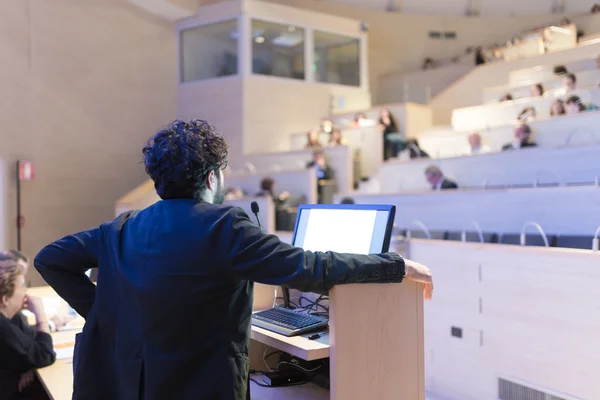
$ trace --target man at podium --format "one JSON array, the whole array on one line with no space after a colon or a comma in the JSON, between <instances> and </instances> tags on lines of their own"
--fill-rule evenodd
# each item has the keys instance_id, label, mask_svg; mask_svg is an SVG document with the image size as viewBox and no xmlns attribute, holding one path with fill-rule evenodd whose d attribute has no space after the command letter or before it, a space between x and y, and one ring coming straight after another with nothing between
<instances>
[{"instance_id":1,"label":"man at podium","mask_svg":"<svg viewBox=\"0 0 600 400\"><path fill-rule=\"evenodd\" d=\"M77 339L74 361L74 399L222 399L241 400L246 398L248 367L248 349L254 282L286 286L304 291L325 292L336 284L362 282L401 282L404 278L424 283L424 297L430 298L433 290L431 274L425 266L403 259L398 254L356 255L327 252L309 252L282 242L275 236L264 233L241 209L222 205L224 194L223 170L227 165L227 144L206 121L195 120L188 123L177 120L156 134L143 149L145 168L162 200L144 210L128 212L95 228L67 236L45 247L35 259L35 266L44 278L78 313L86 318L86 325ZM98 268L97 286L84 273L91 268Z\"/></svg>"}]
</instances>

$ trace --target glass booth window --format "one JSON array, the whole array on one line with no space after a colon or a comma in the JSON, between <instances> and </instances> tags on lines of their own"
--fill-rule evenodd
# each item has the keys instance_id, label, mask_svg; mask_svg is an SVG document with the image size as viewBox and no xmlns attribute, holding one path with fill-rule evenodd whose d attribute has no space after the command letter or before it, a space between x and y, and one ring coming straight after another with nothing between
<instances>
[{"instance_id":1,"label":"glass booth window","mask_svg":"<svg viewBox=\"0 0 600 400\"><path fill-rule=\"evenodd\" d=\"M281 24L257 20L252 20L252 35L251 39L252 49L252 72L255 74L266 75L303 80L305 78L304 63L304 29L293 25Z\"/></svg>"},{"instance_id":2,"label":"glass booth window","mask_svg":"<svg viewBox=\"0 0 600 400\"><path fill-rule=\"evenodd\" d=\"M314 61L315 77L316 81L336 84L354 86L360 86L360 39L314 30Z\"/></svg>"},{"instance_id":3,"label":"glass booth window","mask_svg":"<svg viewBox=\"0 0 600 400\"><path fill-rule=\"evenodd\" d=\"M182 30L180 34L180 73L182 82L197 81L221 76L236 75L238 71L238 51L237 47L238 31L237 20L231 20Z\"/></svg>"}]
</instances>

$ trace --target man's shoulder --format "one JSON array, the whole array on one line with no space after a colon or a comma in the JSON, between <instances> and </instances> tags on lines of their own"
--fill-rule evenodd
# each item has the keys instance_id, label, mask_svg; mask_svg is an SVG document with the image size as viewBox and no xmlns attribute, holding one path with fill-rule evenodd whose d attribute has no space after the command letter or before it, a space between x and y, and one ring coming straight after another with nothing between
<instances>
[{"instance_id":1,"label":"man's shoulder","mask_svg":"<svg viewBox=\"0 0 600 400\"><path fill-rule=\"evenodd\" d=\"M233 221L244 217L248 218L246 213L242 208L226 204L215 204L199 201L163 200L141 210L131 210L123 213L113 220L103 224L105 229L112 230L120 230L129 222L151 222L155 225L164 215L177 215L190 222L200 220L205 223L211 224L219 221L223 222L228 220Z\"/></svg>"},{"instance_id":2,"label":"man's shoulder","mask_svg":"<svg viewBox=\"0 0 600 400\"><path fill-rule=\"evenodd\" d=\"M241 215L246 215L246 212L242 208L228 204L215 204L202 202L195 205L194 208L198 215L206 216L211 215L217 218L236 218Z\"/></svg>"}]
</instances>

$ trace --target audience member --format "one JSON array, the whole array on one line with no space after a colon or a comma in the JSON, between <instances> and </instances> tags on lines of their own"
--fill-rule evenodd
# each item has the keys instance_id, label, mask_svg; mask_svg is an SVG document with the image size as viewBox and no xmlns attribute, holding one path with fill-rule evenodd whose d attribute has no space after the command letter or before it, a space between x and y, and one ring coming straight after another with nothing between
<instances>
[{"instance_id":1,"label":"audience member","mask_svg":"<svg viewBox=\"0 0 600 400\"><path fill-rule=\"evenodd\" d=\"M365 113L359 112L361 113L356 113L355 116L353 124L354 127L370 127L376 125L375 121L368 119Z\"/></svg>"},{"instance_id":2,"label":"audience member","mask_svg":"<svg viewBox=\"0 0 600 400\"><path fill-rule=\"evenodd\" d=\"M550 116L554 116L563 115L566 113L564 101L560 99L555 99L557 100L554 100L551 106L550 112Z\"/></svg>"},{"instance_id":3,"label":"audience member","mask_svg":"<svg viewBox=\"0 0 600 400\"><path fill-rule=\"evenodd\" d=\"M478 47L475 52L475 65L480 65L485 64L487 60L486 59L484 51L482 47Z\"/></svg>"},{"instance_id":4,"label":"audience member","mask_svg":"<svg viewBox=\"0 0 600 400\"><path fill-rule=\"evenodd\" d=\"M314 168L318 179L317 185L318 201L319 203L330 202L329 196L325 196L325 192L323 190L323 184L322 180L331 180L335 179L335 172L331 166L327 162L325 155L322 151L315 151L313 154L313 160L307 164L308 168ZM324 201L324 197L328 197L328 201ZM333 195L332 191L329 195Z\"/></svg>"},{"instance_id":5,"label":"audience member","mask_svg":"<svg viewBox=\"0 0 600 400\"><path fill-rule=\"evenodd\" d=\"M65 307L58 310L48 321L51 332L54 332L61 328L66 324L75 318L69 314L69 308L65 303ZM29 265L29 259L25 254L18 250L14 249L10 249L5 252L0 252L0 258L6 257L10 257L20 264L23 268L23 272L24 276L27 276ZM19 311L14 318L19 318L26 319L26 317Z\"/></svg>"},{"instance_id":6,"label":"audience member","mask_svg":"<svg viewBox=\"0 0 600 400\"><path fill-rule=\"evenodd\" d=\"M535 121L537 113L536 112L535 108L531 106L529 106L522 110L518 117L518 120L523 123L528 123L534 121Z\"/></svg>"},{"instance_id":7,"label":"audience member","mask_svg":"<svg viewBox=\"0 0 600 400\"><path fill-rule=\"evenodd\" d=\"M321 132L328 133L326 134L331 134L334 128L332 120L326 117L327 118L323 118L321 123L320 128Z\"/></svg>"},{"instance_id":8,"label":"audience member","mask_svg":"<svg viewBox=\"0 0 600 400\"><path fill-rule=\"evenodd\" d=\"M577 80L575 74L571 73L568 73L564 78L564 88L565 86L566 93L571 92L576 90L576 86Z\"/></svg>"},{"instance_id":9,"label":"audience member","mask_svg":"<svg viewBox=\"0 0 600 400\"><path fill-rule=\"evenodd\" d=\"M591 14L595 14L600 12L600 5L598 4L594 4L591 9Z\"/></svg>"},{"instance_id":10,"label":"audience member","mask_svg":"<svg viewBox=\"0 0 600 400\"><path fill-rule=\"evenodd\" d=\"M325 154L321 151L314 151L313 154L313 160L307 164L307 168L314 168L317 173L317 179L321 180L322 179L328 180L330 179L334 179L335 172L334 171L327 162Z\"/></svg>"},{"instance_id":11,"label":"audience member","mask_svg":"<svg viewBox=\"0 0 600 400\"><path fill-rule=\"evenodd\" d=\"M231 187L226 190L225 195L225 200L236 200L240 199L244 197L244 193L242 189L237 187Z\"/></svg>"},{"instance_id":12,"label":"audience member","mask_svg":"<svg viewBox=\"0 0 600 400\"><path fill-rule=\"evenodd\" d=\"M470 143L470 148L469 155L485 154L490 152L490 148L486 145L482 145L482 141L481 136L478 132L472 132L468 137L469 145Z\"/></svg>"},{"instance_id":13,"label":"audience member","mask_svg":"<svg viewBox=\"0 0 600 400\"><path fill-rule=\"evenodd\" d=\"M314 150L321 149L322 146L319 140L319 133L314 128L307 133L307 143L305 147L307 149L312 149Z\"/></svg>"},{"instance_id":14,"label":"audience member","mask_svg":"<svg viewBox=\"0 0 600 400\"><path fill-rule=\"evenodd\" d=\"M26 269L21 261L16 260L12 253L4 252L0 254L0 391L2 399L31 399L46 398L45 391L36 377L34 370L48 366L54 363L56 356L53 350L53 345L48 320L40 298L26 295L25 275ZM28 309L36 316L36 328L29 326L24 318L18 315L22 309Z\"/></svg>"},{"instance_id":15,"label":"audience member","mask_svg":"<svg viewBox=\"0 0 600 400\"><path fill-rule=\"evenodd\" d=\"M568 72L567 68L563 65L556 65L553 69L553 71L554 75L558 76L562 76L568 74Z\"/></svg>"},{"instance_id":16,"label":"audience member","mask_svg":"<svg viewBox=\"0 0 600 400\"><path fill-rule=\"evenodd\" d=\"M341 130L336 128L332 128L334 129L330 132L330 138L328 143L330 147L331 146L347 145L347 140L345 140L342 136Z\"/></svg>"},{"instance_id":17,"label":"audience member","mask_svg":"<svg viewBox=\"0 0 600 400\"><path fill-rule=\"evenodd\" d=\"M513 96L509 93L506 94L500 98L499 102L511 101L513 100Z\"/></svg>"},{"instance_id":18,"label":"audience member","mask_svg":"<svg viewBox=\"0 0 600 400\"><path fill-rule=\"evenodd\" d=\"M275 187L275 181L272 177L267 177L262 180L260 186L262 190L255 195L258 197L271 197L276 207L285 206L286 203L289 197L289 192L284 192L276 196Z\"/></svg>"},{"instance_id":19,"label":"audience member","mask_svg":"<svg viewBox=\"0 0 600 400\"><path fill-rule=\"evenodd\" d=\"M540 83L535 83L537 84L532 85L530 89L531 93L531 97L540 97L544 95L544 89L542 84Z\"/></svg>"},{"instance_id":20,"label":"audience member","mask_svg":"<svg viewBox=\"0 0 600 400\"><path fill-rule=\"evenodd\" d=\"M355 202L353 198L349 197L345 197L341 200L340 204L355 204Z\"/></svg>"},{"instance_id":21,"label":"audience member","mask_svg":"<svg viewBox=\"0 0 600 400\"><path fill-rule=\"evenodd\" d=\"M445 178L440 168L434 165L430 165L425 171L426 178L428 182L432 185L432 190L437 190L458 189L458 186L455 182Z\"/></svg>"},{"instance_id":22,"label":"audience member","mask_svg":"<svg viewBox=\"0 0 600 400\"><path fill-rule=\"evenodd\" d=\"M581 102L581 99L577 96L571 96L567 98L566 103L566 108L567 114L576 114L585 111L586 109L585 105Z\"/></svg>"},{"instance_id":23,"label":"audience member","mask_svg":"<svg viewBox=\"0 0 600 400\"><path fill-rule=\"evenodd\" d=\"M405 140L401 136L399 127L395 117L387 108L381 109L379 122L382 129L384 140L384 161L391 157L397 157L398 153L402 151L405 148L406 144Z\"/></svg>"},{"instance_id":24,"label":"audience member","mask_svg":"<svg viewBox=\"0 0 600 400\"><path fill-rule=\"evenodd\" d=\"M515 138L513 142L502 147L503 151L523 148L530 147L535 147L538 145L530 139L532 134L530 126L526 124L520 124L515 127L514 134Z\"/></svg>"},{"instance_id":25,"label":"audience member","mask_svg":"<svg viewBox=\"0 0 600 400\"><path fill-rule=\"evenodd\" d=\"M422 65L423 70L425 70L432 69L436 67L436 63L435 62L432 58L428 57L424 59L423 66Z\"/></svg>"}]
</instances>

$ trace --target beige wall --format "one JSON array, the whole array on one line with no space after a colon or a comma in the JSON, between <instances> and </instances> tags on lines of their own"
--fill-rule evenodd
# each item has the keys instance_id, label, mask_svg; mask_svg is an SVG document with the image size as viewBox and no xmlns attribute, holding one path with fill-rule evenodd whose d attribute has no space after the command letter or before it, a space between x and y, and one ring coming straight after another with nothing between
<instances>
[{"instance_id":1,"label":"beige wall","mask_svg":"<svg viewBox=\"0 0 600 400\"><path fill-rule=\"evenodd\" d=\"M466 47L492 43L496 41L503 42L516 32L522 31L538 25L559 19L560 15L525 16L504 18L472 18L453 16L443 16L388 13L319 0L271 0L271 2L312 10L367 22L370 26L369 35L369 77L375 105L383 101L378 97L377 79L379 75L395 71L406 71L419 69L425 57L446 58L459 55ZM456 32L457 40L430 40L427 33L431 30Z\"/></svg>"},{"instance_id":2,"label":"beige wall","mask_svg":"<svg viewBox=\"0 0 600 400\"><path fill-rule=\"evenodd\" d=\"M598 254L590 251L570 249L548 249L532 247L422 240L411 240L409 248L409 257L430 267L436 284L435 300L425 303L425 341L426 389L447 399L476 400L498 400L498 377L555 395L541 398L568 399L599 399L600 393L597 372L600 367L597 351L592 351L600 334L600 300L596 293L600 271L598 267ZM463 336L459 339L450 335L452 326L461 328ZM510 397L525 399L534 397L521 392L524 396Z\"/></svg>"},{"instance_id":3,"label":"beige wall","mask_svg":"<svg viewBox=\"0 0 600 400\"><path fill-rule=\"evenodd\" d=\"M293 132L306 131L311 127L318 127L323 117L328 115L330 106L330 90L326 85L314 84L309 84L288 79L283 79L255 75L245 78L244 85L244 153L248 154L290 150L290 138Z\"/></svg>"},{"instance_id":4,"label":"beige wall","mask_svg":"<svg viewBox=\"0 0 600 400\"><path fill-rule=\"evenodd\" d=\"M218 78L217 79L186 83L179 85L177 97L177 117L185 120L195 118L206 119L210 124L215 126L218 132L222 134L229 144L229 159L237 159L242 156L243 116L243 81L240 75Z\"/></svg>"},{"instance_id":5,"label":"beige wall","mask_svg":"<svg viewBox=\"0 0 600 400\"><path fill-rule=\"evenodd\" d=\"M4 99L0 112L0 159L6 159L9 177L14 177L16 159L25 159L35 161L36 179L22 184L23 214L27 221L23 234L23 250L32 257L46 244L68 233L91 227L114 217L114 204L117 199L144 180L144 170L139 163L143 144L157 129L175 117L176 95L176 36L172 27L118 0L95 1L91 0L70 0L22 1L11 0L0 2L0 40L3 58L0 67L0 80ZM16 195L14 179L10 179L8 186L8 246L16 247ZM28 279L34 284L41 283L34 271Z\"/></svg>"}]
</instances>

